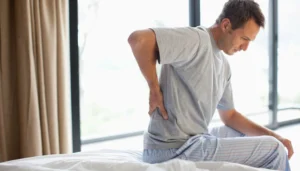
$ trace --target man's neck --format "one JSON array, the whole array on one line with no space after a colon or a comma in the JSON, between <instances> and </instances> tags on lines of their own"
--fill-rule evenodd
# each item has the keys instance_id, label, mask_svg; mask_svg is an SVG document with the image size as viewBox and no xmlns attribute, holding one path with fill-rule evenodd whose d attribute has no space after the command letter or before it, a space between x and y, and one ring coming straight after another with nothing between
<instances>
[{"instance_id":1,"label":"man's neck","mask_svg":"<svg viewBox=\"0 0 300 171\"><path fill-rule=\"evenodd\" d=\"M217 24L212 25L210 28L209 26L209 30L211 31L214 41L215 40L217 47L221 50L223 49L220 47L220 43L219 40L221 35L221 31Z\"/></svg>"}]
</instances>

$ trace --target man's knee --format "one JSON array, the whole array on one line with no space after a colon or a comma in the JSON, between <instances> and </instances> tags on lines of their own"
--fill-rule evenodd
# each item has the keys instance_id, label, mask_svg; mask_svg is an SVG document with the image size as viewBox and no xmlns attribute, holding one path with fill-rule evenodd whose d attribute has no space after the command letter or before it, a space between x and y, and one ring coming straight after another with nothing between
<instances>
[{"instance_id":1,"label":"man's knee","mask_svg":"<svg viewBox=\"0 0 300 171\"><path fill-rule=\"evenodd\" d=\"M262 139L263 143L271 148L272 151L273 149L276 154L277 152L277 155L282 156L286 157L285 156L287 155L285 149L284 145L277 139L275 137L269 136L262 136Z\"/></svg>"},{"instance_id":2,"label":"man's knee","mask_svg":"<svg viewBox=\"0 0 300 171\"><path fill-rule=\"evenodd\" d=\"M266 163L263 163L263 166L270 169L277 169L281 170L288 166L286 166L287 158L287 153L286 153L284 145L277 139L271 136L262 136L263 146L268 147L269 147L268 151L269 151L264 158Z\"/></svg>"}]
</instances>

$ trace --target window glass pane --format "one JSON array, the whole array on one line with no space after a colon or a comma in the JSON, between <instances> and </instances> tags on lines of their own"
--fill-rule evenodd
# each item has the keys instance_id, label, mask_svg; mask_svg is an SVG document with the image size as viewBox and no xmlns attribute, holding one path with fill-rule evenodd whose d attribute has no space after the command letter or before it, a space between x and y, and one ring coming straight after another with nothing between
<instances>
[{"instance_id":1,"label":"window glass pane","mask_svg":"<svg viewBox=\"0 0 300 171\"><path fill-rule=\"evenodd\" d=\"M80 61L81 128L82 139L100 137L144 130L148 124L148 97L149 91L145 80L140 71L127 42L128 37L132 31L151 27L182 26L188 26L188 1L176 0L165 0L163 1L155 0L79 0L79 39Z\"/></svg>"},{"instance_id":2,"label":"window glass pane","mask_svg":"<svg viewBox=\"0 0 300 171\"><path fill-rule=\"evenodd\" d=\"M278 43L278 104L278 108L289 107L299 107L300 101L300 83L299 79L300 67L299 68L300 60L299 56L300 52L300 37L299 33L300 27L299 19L300 15L299 10L300 5L300 1L296 0L289 0L288 3L282 1L278 1L278 30L279 34ZM283 121L292 119L299 118L299 110L292 111L278 112L278 121Z\"/></svg>"},{"instance_id":3,"label":"window glass pane","mask_svg":"<svg viewBox=\"0 0 300 171\"><path fill-rule=\"evenodd\" d=\"M268 52L268 13L269 7L268 0L261 0L257 1L261 7L266 19L266 23L265 28L261 30L257 36L255 41L251 42L247 51L245 52L239 52L232 56L226 56L230 64L232 72L232 84L235 107L239 111L243 114L247 115L250 119L254 120L258 123L263 124L268 124L268 95L269 93L268 76L269 71L268 70L269 61ZM202 0L201 3L201 25L208 27L212 26L221 12L226 1L228 0L218 0L210 1ZM214 120L218 120L220 118L216 112Z\"/></svg>"}]
</instances>

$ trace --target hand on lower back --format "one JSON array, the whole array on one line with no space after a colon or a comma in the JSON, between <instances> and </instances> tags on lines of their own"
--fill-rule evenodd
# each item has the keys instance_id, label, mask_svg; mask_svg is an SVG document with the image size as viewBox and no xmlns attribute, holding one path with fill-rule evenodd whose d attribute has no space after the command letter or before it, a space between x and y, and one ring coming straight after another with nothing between
<instances>
[{"instance_id":1,"label":"hand on lower back","mask_svg":"<svg viewBox=\"0 0 300 171\"><path fill-rule=\"evenodd\" d=\"M157 107L158 109L162 115L162 116L164 119L168 119L168 115L164 106L162 91L161 93L160 89L156 89L154 90L150 90L149 105L149 114L150 116Z\"/></svg>"}]
</instances>

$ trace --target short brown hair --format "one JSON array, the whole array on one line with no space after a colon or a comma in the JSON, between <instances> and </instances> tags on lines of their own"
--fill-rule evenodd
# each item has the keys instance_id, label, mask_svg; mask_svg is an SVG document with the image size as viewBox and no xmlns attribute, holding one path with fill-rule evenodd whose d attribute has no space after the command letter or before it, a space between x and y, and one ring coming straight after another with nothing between
<instances>
[{"instance_id":1,"label":"short brown hair","mask_svg":"<svg viewBox=\"0 0 300 171\"><path fill-rule=\"evenodd\" d=\"M245 23L250 19L254 19L254 20L258 26L263 27L264 27L265 23L265 18L258 4L252 0L228 0L230 1L226 2L221 13L216 21L217 24L221 23L221 22L224 18L228 18L232 24L232 28L233 30L244 26Z\"/></svg>"}]
</instances>

